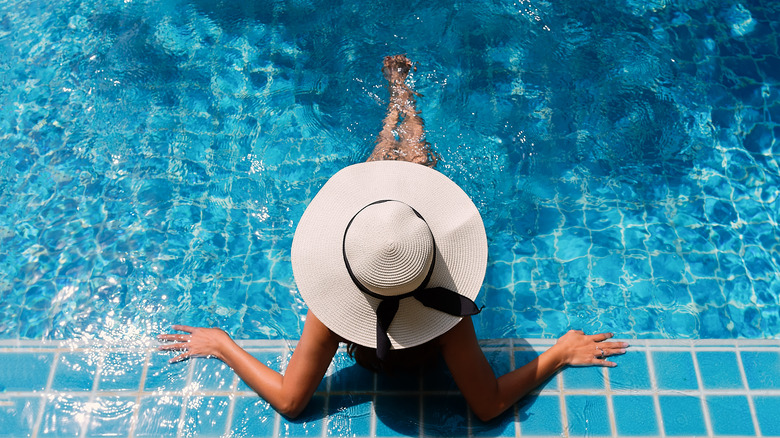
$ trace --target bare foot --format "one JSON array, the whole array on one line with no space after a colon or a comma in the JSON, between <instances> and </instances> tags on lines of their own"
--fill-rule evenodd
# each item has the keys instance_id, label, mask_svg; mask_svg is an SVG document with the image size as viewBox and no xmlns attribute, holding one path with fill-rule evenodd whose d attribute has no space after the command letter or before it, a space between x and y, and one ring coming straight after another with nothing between
<instances>
[{"instance_id":1,"label":"bare foot","mask_svg":"<svg viewBox=\"0 0 780 438\"><path fill-rule=\"evenodd\" d=\"M403 84L412 66L411 61L404 55L395 55L393 56L386 56L384 59L382 71L386 80L392 85L397 84Z\"/></svg>"}]
</instances>

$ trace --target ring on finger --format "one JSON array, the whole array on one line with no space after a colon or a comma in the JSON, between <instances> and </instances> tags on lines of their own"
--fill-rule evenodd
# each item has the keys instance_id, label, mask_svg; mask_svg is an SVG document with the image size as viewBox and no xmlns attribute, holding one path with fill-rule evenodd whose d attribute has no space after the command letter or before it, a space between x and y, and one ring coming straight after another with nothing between
<instances>
[{"instance_id":1,"label":"ring on finger","mask_svg":"<svg viewBox=\"0 0 780 438\"><path fill-rule=\"evenodd\" d=\"M605 351L601 348L599 347L596 347L598 351L599 349L600 354L596 357L600 359L605 357L606 355Z\"/></svg>"}]
</instances>

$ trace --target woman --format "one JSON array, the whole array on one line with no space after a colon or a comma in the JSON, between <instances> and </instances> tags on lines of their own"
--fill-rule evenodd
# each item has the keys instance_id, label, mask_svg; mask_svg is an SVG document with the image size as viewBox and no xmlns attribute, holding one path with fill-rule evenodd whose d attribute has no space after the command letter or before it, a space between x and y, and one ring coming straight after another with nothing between
<instances>
[{"instance_id":1,"label":"woman","mask_svg":"<svg viewBox=\"0 0 780 438\"><path fill-rule=\"evenodd\" d=\"M414 94L404 83L412 64L404 55L385 58L383 71L389 84L391 96L387 115L375 149L367 162L343 168L326 183L307 208L295 232L291 254L295 281L309 309L303 332L284 374L273 371L242 349L221 329L173 326L186 334L161 334L158 339L171 342L160 349L184 351L171 361L203 356L216 357L232 368L244 381L283 415L294 418L305 408L324 375L341 342L347 342L349 351L362 350L356 355L380 370L400 352L421 348L441 354L472 411L484 422L496 417L564 366L616 366L605 358L625 352L626 343L605 342L612 334L585 335L582 331L570 331L530 363L497 379L479 346L470 316L479 312L474 300L479 292L487 263L487 242L480 214L465 192L445 176L431 169L437 162L424 139L423 122L416 110Z\"/></svg>"}]
</instances>

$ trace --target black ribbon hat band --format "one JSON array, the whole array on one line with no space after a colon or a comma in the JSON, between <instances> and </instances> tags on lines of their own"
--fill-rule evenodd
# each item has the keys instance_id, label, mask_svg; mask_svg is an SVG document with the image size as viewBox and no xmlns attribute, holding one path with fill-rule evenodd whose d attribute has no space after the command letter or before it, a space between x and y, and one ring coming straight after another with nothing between
<instances>
[{"instance_id":1,"label":"black ribbon hat band","mask_svg":"<svg viewBox=\"0 0 780 438\"><path fill-rule=\"evenodd\" d=\"M427 275L421 284L413 291L393 296L379 294L368 289L356 278L351 268L346 251L346 241L347 233L358 214L370 206L391 201L400 202L409 207L427 226L427 222L417 210L401 201L397 201L385 199L373 202L360 209L351 219L345 229L342 245L342 250L344 262L350 277L358 289L367 295L380 300L379 304L375 310L377 318L376 334L377 346L377 357L381 360L385 360L391 347L391 343L388 334L390 326L399 308L400 300L409 297L413 297L425 306L451 315L460 317L474 315L482 311L472 300L449 289L441 287L428 288L427 285L433 272L436 260L435 240L431 232L431 238L433 242L433 255Z\"/></svg>"}]
</instances>

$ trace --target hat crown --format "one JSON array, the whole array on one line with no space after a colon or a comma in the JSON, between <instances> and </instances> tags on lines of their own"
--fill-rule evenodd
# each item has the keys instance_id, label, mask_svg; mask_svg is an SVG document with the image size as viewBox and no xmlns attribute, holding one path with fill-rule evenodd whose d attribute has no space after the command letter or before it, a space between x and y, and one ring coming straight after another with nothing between
<instances>
[{"instance_id":1,"label":"hat crown","mask_svg":"<svg viewBox=\"0 0 780 438\"><path fill-rule=\"evenodd\" d=\"M413 291L422 284L428 273L435 251L433 238L426 222L407 204L397 201L388 201L367 206L355 216L346 233L344 241L344 251L355 279L371 292L385 296L394 296Z\"/></svg>"}]
</instances>

